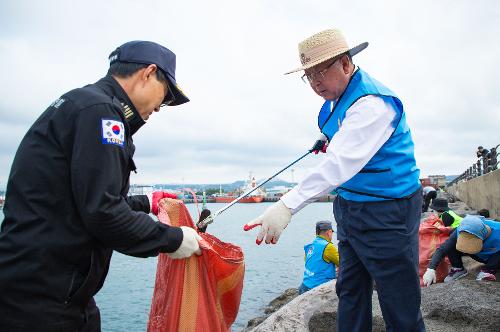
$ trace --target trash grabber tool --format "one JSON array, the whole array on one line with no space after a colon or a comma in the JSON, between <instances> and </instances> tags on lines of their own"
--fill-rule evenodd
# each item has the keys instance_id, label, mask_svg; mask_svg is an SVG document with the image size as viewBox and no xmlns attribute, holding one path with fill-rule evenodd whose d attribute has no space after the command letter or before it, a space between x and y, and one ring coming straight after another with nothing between
<instances>
[{"instance_id":1,"label":"trash grabber tool","mask_svg":"<svg viewBox=\"0 0 500 332\"><path fill-rule=\"evenodd\" d=\"M322 149L326 142L324 141L318 140L310 150L309 150L303 155L271 176L266 180L261 183L252 189L245 192L239 196L230 203L225 206L213 214L208 216L197 223L197 228L202 228L211 223L215 220L215 218L232 206L243 198L249 195L262 186L280 174L284 171L298 162L314 151L322 150Z\"/></svg>"}]
</instances>

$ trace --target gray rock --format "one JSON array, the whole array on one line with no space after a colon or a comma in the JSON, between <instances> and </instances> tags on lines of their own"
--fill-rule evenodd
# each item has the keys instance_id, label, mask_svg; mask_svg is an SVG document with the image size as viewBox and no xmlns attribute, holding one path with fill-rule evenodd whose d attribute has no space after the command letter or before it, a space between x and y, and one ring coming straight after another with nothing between
<instances>
[{"instance_id":1,"label":"gray rock","mask_svg":"<svg viewBox=\"0 0 500 332\"><path fill-rule=\"evenodd\" d=\"M264 310L265 315L254 318L248 321L247 326L243 331L248 331L255 327L261 323L266 320L269 315L276 311L299 295L297 288L289 288L280 295L274 299L268 304Z\"/></svg>"},{"instance_id":2,"label":"gray rock","mask_svg":"<svg viewBox=\"0 0 500 332\"><path fill-rule=\"evenodd\" d=\"M290 288L286 290L282 293L282 294L270 302L268 306L265 308L264 313L266 314L270 314L276 311L299 295L298 290L297 288Z\"/></svg>"},{"instance_id":3,"label":"gray rock","mask_svg":"<svg viewBox=\"0 0 500 332\"><path fill-rule=\"evenodd\" d=\"M468 276L453 283L432 285L422 289L422 303L421 307L427 331L446 332L491 331L500 331L500 282L475 281L475 277L480 268L481 264L465 256L464 263L469 272ZM335 331L336 315L338 299L335 293L335 279L293 299L290 303L282 307L257 326L246 330L254 332L275 331L313 331L318 332ZM385 326L378 301L377 293L375 290L372 298L373 314L373 331L385 331ZM500 279L500 272L496 275Z\"/></svg>"}]
</instances>

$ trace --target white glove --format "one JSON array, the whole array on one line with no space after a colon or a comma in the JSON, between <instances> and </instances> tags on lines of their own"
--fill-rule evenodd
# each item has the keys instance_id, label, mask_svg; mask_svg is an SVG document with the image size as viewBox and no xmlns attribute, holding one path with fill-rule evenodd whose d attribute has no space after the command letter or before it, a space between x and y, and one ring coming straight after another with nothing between
<instances>
[{"instance_id":1,"label":"white glove","mask_svg":"<svg viewBox=\"0 0 500 332\"><path fill-rule=\"evenodd\" d=\"M261 229L256 239L256 243L260 245L264 238L267 244L271 243L276 244L278 241L281 233L287 226L291 219L291 210L285 206L283 202L280 200L267 208L262 215L244 225L244 230L247 231L257 226L262 225Z\"/></svg>"},{"instance_id":2,"label":"white glove","mask_svg":"<svg viewBox=\"0 0 500 332\"><path fill-rule=\"evenodd\" d=\"M184 226L180 226L183 233L183 239L181 244L179 248L175 251L171 253L167 253L171 258L176 259L180 259L189 257L194 254L201 255L201 250L198 241L203 240L194 229Z\"/></svg>"},{"instance_id":3,"label":"white glove","mask_svg":"<svg viewBox=\"0 0 500 332\"><path fill-rule=\"evenodd\" d=\"M423 277L423 281L425 286L429 286L433 283L436 283L436 273L434 269L428 268L424 274Z\"/></svg>"}]
</instances>

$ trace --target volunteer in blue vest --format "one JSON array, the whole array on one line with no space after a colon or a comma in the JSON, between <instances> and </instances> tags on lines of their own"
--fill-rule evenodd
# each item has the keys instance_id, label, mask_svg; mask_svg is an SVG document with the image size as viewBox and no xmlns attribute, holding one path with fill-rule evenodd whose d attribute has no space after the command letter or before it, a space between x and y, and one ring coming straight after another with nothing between
<instances>
[{"instance_id":1,"label":"volunteer in blue vest","mask_svg":"<svg viewBox=\"0 0 500 332\"><path fill-rule=\"evenodd\" d=\"M336 278L336 269L339 265L339 256L337 248L333 245L332 240L333 233L332 224L330 221L320 221L316 223L316 237L313 242L304 246L305 256L305 265L303 281L299 288L299 294L303 294L311 289Z\"/></svg>"},{"instance_id":2,"label":"volunteer in blue vest","mask_svg":"<svg viewBox=\"0 0 500 332\"><path fill-rule=\"evenodd\" d=\"M388 331L425 331L420 309L420 292L418 270L418 230L421 213L422 196L419 175L414 156L414 145L407 122L402 102L397 95L353 63L352 57L367 47L366 42L352 48L347 43L341 31L332 29L315 34L299 44L299 54L302 66L292 72L304 70L303 80L325 101L318 115L318 126L329 142L325 158L303 178L299 184L257 218L244 226L245 231L261 225L256 242L277 243L281 233L290 221L292 216L314 199L335 190L338 194L332 206L338 230L340 270L335 289L339 298L337 331L372 331L372 296L374 280L377 285L380 304Z\"/></svg>"},{"instance_id":3,"label":"volunteer in blue vest","mask_svg":"<svg viewBox=\"0 0 500 332\"><path fill-rule=\"evenodd\" d=\"M500 222L489 220L481 216L475 216L467 215L462 221L455 231L451 234L449 239L442 244L436 251L432 257L429 267L423 277L424 284L428 286L436 282L436 268L444 257L448 256L452 267L444 282L450 282L466 276L469 272L463 267L462 256L470 256L475 260L485 264L477 275L475 280L482 281L496 281L496 273L500 268Z\"/></svg>"}]
</instances>

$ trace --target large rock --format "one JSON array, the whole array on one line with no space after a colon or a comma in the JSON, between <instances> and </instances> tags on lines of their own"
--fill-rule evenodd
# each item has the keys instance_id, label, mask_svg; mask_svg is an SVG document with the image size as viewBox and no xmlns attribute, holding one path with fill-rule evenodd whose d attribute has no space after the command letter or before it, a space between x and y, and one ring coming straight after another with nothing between
<instances>
[{"instance_id":1,"label":"large rock","mask_svg":"<svg viewBox=\"0 0 500 332\"><path fill-rule=\"evenodd\" d=\"M500 331L500 282L475 281L474 278L482 265L465 256L464 263L470 274L463 279L447 284L437 284L422 289L422 303L421 307L427 331L445 332ZM324 284L306 293L296 297L271 315L256 327L244 329L247 331L258 332L279 331L311 331L318 332L335 331L338 298L335 293L335 280ZM372 298L373 314L373 331L385 331L385 326L378 301L377 293L375 290ZM496 273L499 281L500 273ZM266 317L260 317L261 321Z\"/></svg>"}]
</instances>

